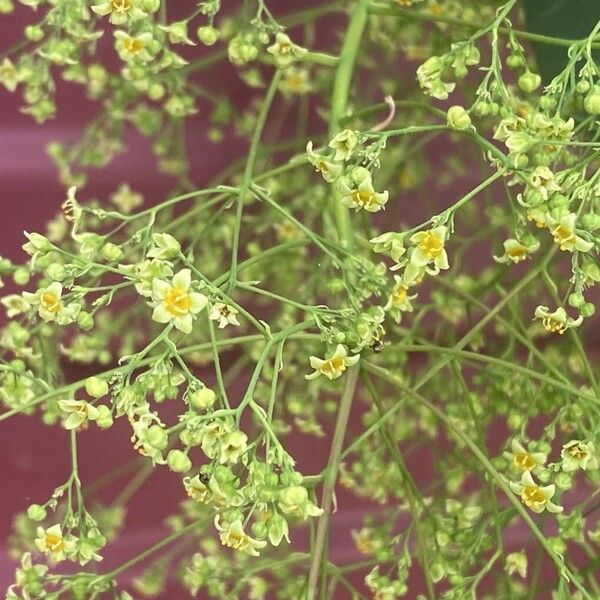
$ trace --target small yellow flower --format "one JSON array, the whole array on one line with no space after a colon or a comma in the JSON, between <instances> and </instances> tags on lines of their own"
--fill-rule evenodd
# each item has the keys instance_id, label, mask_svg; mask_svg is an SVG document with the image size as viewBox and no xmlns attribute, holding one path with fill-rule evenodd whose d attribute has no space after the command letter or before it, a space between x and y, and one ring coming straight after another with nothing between
<instances>
[{"instance_id":1,"label":"small yellow flower","mask_svg":"<svg viewBox=\"0 0 600 600\"><path fill-rule=\"evenodd\" d=\"M76 304L69 305L65 305L62 299L62 285L58 282L54 282L45 288L40 289L34 293L24 292L22 294L24 300L30 304L38 307L38 313L43 320L47 322L55 322L60 325L66 325L73 322L77 317L80 310L81 306Z\"/></svg>"},{"instance_id":2,"label":"small yellow flower","mask_svg":"<svg viewBox=\"0 0 600 600\"><path fill-rule=\"evenodd\" d=\"M369 212L376 212L382 209L387 202L389 197L388 190L378 194L374 189L370 172L365 167L355 167L349 176L343 177L338 180L337 186L342 195L341 202L348 207L353 208L357 211L363 209Z\"/></svg>"},{"instance_id":3,"label":"small yellow flower","mask_svg":"<svg viewBox=\"0 0 600 600\"><path fill-rule=\"evenodd\" d=\"M148 31L136 36L132 36L123 31L117 30L114 34L116 39L115 43L115 47L121 59L127 61L137 60L142 62L146 62L152 60L152 55L148 50L149 43L152 42L152 36Z\"/></svg>"},{"instance_id":4,"label":"small yellow flower","mask_svg":"<svg viewBox=\"0 0 600 600\"><path fill-rule=\"evenodd\" d=\"M575 213L569 213L558 219L551 217L548 218L548 224L550 231L553 236L555 243L557 243L562 251L572 252L575 250L582 252L588 252L593 248L593 244L576 235L575 228L577 216Z\"/></svg>"},{"instance_id":5,"label":"small yellow flower","mask_svg":"<svg viewBox=\"0 0 600 600\"><path fill-rule=\"evenodd\" d=\"M520 483L509 482L511 490L516 494L520 495L522 502L535 513L540 513L546 510L553 513L562 512L563 508L551 502L551 498L555 495L555 485L540 486L535 482L529 470L524 470Z\"/></svg>"},{"instance_id":6,"label":"small yellow flower","mask_svg":"<svg viewBox=\"0 0 600 600\"><path fill-rule=\"evenodd\" d=\"M322 375L331 380L339 378L347 368L354 365L358 362L360 357L358 355L352 356L348 356L346 349L342 344L338 344L333 355L328 358L323 359L313 356L309 357L310 365L315 371L309 375L305 375L305 378L310 380Z\"/></svg>"},{"instance_id":7,"label":"small yellow flower","mask_svg":"<svg viewBox=\"0 0 600 600\"><path fill-rule=\"evenodd\" d=\"M160 279L154 279L152 283L152 297L156 304L153 312L152 319L157 322L162 323L172 322L176 328L184 333L191 333L194 315L200 312L208 303L207 297L200 293L190 291L191 283L191 270L182 268L172 279L171 283Z\"/></svg>"},{"instance_id":8,"label":"small yellow flower","mask_svg":"<svg viewBox=\"0 0 600 600\"><path fill-rule=\"evenodd\" d=\"M244 532L242 521L239 519L225 526L221 525L219 515L215 516L215 527L220 532L219 536L222 544L227 547L244 552L252 556L259 556L259 550L266 546L266 542L252 538Z\"/></svg>"},{"instance_id":9,"label":"small yellow flower","mask_svg":"<svg viewBox=\"0 0 600 600\"><path fill-rule=\"evenodd\" d=\"M505 251L504 255L499 257L494 256L494 261L501 263L512 263L517 264L527 259L533 253L539 249L540 244L536 239L529 245L524 244L513 238L509 238L503 242L504 250Z\"/></svg>"},{"instance_id":10,"label":"small yellow flower","mask_svg":"<svg viewBox=\"0 0 600 600\"><path fill-rule=\"evenodd\" d=\"M394 275L395 283L387 303L384 307L384 311L389 311L393 316L397 322L400 322L402 312L412 312L413 308L411 301L417 297L417 294L411 295L408 294L409 287L403 280L401 276Z\"/></svg>"},{"instance_id":11,"label":"small yellow flower","mask_svg":"<svg viewBox=\"0 0 600 600\"><path fill-rule=\"evenodd\" d=\"M543 306L538 306L535 311L535 317L541 319L544 327L549 332L562 334L569 328L574 328L579 326L583 322L583 318L581 316L576 319L569 318L564 308L560 307L553 312L550 312L548 308Z\"/></svg>"},{"instance_id":12,"label":"small yellow flower","mask_svg":"<svg viewBox=\"0 0 600 600\"><path fill-rule=\"evenodd\" d=\"M598 461L593 444L580 441L581 440L572 440L563 446L561 451L562 465L562 469L567 472L579 469L585 470L598 468Z\"/></svg>"},{"instance_id":13,"label":"small yellow flower","mask_svg":"<svg viewBox=\"0 0 600 600\"><path fill-rule=\"evenodd\" d=\"M145 15L144 11L139 7L139 0L107 0L91 6L92 11L99 15L103 16L110 15L109 20L112 24L121 25L125 23L129 20L139 19Z\"/></svg>"},{"instance_id":14,"label":"small yellow flower","mask_svg":"<svg viewBox=\"0 0 600 600\"><path fill-rule=\"evenodd\" d=\"M306 69L301 69L293 67L289 67L285 72L280 85L281 89L284 93L304 95L312 90L308 72Z\"/></svg>"},{"instance_id":15,"label":"small yellow flower","mask_svg":"<svg viewBox=\"0 0 600 600\"><path fill-rule=\"evenodd\" d=\"M511 453L506 453L512 460L513 465L518 469L522 471L529 470L531 471L545 464L547 457L546 453L538 452L530 452L517 440L513 438L511 445Z\"/></svg>"},{"instance_id":16,"label":"small yellow flower","mask_svg":"<svg viewBox=\"0 0 600 600\"><path fill-rule=\"evenodd\" d=\"M16 88L19 81L19 74L17 69L10 59L4 58L3 62L0 65L0 83L2 83L9 92L14 92Z\"/></svg>"},{"instance_id":17,"label":"small yellow flower","mask_svg":"<svg viewBox=\"0 0 600 600\"><path fill-rule=\"evenodd\" d=\"M50 556L52 560L58 562L64 560L66 555L73 551L74 547L74 540L64 537L60 524L57 524L47 529L39 527L37 531L38 536L35 541L36 547L42 552Z\"/></svg>"},{"instance_id":18,"label":"small yellow flower","mask_svg":"<svg viewBox=\"0 0 600 600\"><path fill-rule=\"evenodd\" d=\"M343 169L341 165L337 164L326 159L324 156L313 151L313 145L311 141L309 141L306 147L306 151L309 162L314 166L315 170L321 174L324 180L330 183L334 182L341 174Z\"/></svg>"}]
</instances>

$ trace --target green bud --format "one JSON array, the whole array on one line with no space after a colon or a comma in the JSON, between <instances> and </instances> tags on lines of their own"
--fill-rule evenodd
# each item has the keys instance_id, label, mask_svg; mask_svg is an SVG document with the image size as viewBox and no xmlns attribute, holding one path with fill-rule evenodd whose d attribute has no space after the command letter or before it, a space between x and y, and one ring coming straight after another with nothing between
<instances>
[{"instance_id":1,"label":"green bud","mask_svg":"<svg viewBox=\"0 0 600 600\"><path fill-rule=\"evenodd\" d=\"M113 243L108 242L102 248L101 253L105 259L112 262L116 262L120 260L123 256L123 252L120 247Z\"/></svg>"},{"instance_id":2,"label":"green bud","mask_svg":"<svg viewBox=\"0 0 600 600\"><path fill-rule=\"evenodd\" d=\"M192 463L188 456L184 452L180 450L170 450L167 457L167 463L170 469L175 472L180 473L185 473L189 471L192 467Z\"/></svg>"},{"instance_id":3,"label":"green bud","mask_svg":"<svg viewBox=\"0 0 600 600\"><path fill-rule=\"evenodd\" d=\"M38 504L33 504L28 507L27 512L28 517L32 520L38 522L42 521L46 518L47 514L46 509L42 505Z\"/></svg>"},{"instance_id":4,"label":"green bud","mask_svg":"<svg viewBox=\"0 0 600 600\"><path fill-rule=\"evenodd\" d=\"M93 376L86 379L85 383L85 387L87 394L94 398L100 398L104 396L108 393L109 388L107 382L97 377Z\"/></svg>"},{"instance_id":5,"label":"green bud","mask_svg":"<svg viewBox=\"0 0 600 600\"><path fill-rule=\"evenodd\" d=\"M218 30L211 26L202 26L197 28L197 37L203 44L207 46L211 46L215 44L218 40L220 36Z\"/></svg>"},{"instance_id":6,"label":"green bud","mask_svg":"<svg viewBox=\"0 0 600 600\"><path fill-rule=\"evenodd\" d=\"M585 110L588 114L593 115L600 115L600 86L594 86L584 99L583 104Z\"/></svg>"},{"instance_id":7,"label":"green bud","mask_svg":"<svg viewBox=\"0 0 600 600\"><path fill-rule=\"evenodd\" d=\"M521 89L526 93L530 93L534 91L540 86L541 82L541 78L539 74L534 73L527 71L518 78L518 84Z\"/></svg>"},{"instance_id":8,"label":"green bud","mask_svg":"<svg viewBox=\"0 0 600 600\"><path fill-rule=\"evenodd\" d=\"M155 13L160 7L160 0L142 0L141 7L144 12L149 13Z\"/></svg>"},{"instance_id":9,"label":"green bud","mask_svg":"<svg viewBox=\"0 0 600 600\"><path fill-rule=\"evenodd\" d=\"M587 80L581 80L576 84L576 89L577 93L583 94L587 93L590 89L591 86L589 81Z\"/></svg>"},{"instance_id":10,"label":"green bud","mask_svg":"<svg viewBox=\"0 0 600 600\"><path fill-rule=\"evenodd\" d=\"M539 105L542 110L549 110L553 108L556 104L556 100L554 97L548 96L542 96L539 101Z\"/></svg>"},{"instance_id":11,"label":"green bud","mask_svg":"<svg viewBox=\"0 0 600 600\"><path fill-rule=\"evenodd\" d=\"M522 56L518 55L512 55L512 54L507 57L506 62L507 66L514 69L523 66L523 60Z\"/></svg>"},{"instance_id":12,"label":"green bud","mask_svg":"<svg viewBox=\"0 0 600 600\"><path fill-rule=\"evenodd\" d=\"M96 407L98 412L97 416L95 420L97 426L101 429L109 429L113 424L113 420L111 411L109 407L105 405L100 405Z\"/></svg>"},{"instance_id":13,"label":"green bud","mask_svg":"<svg viewBox=\"0 0 600 600\"><path fill-rule=\"evenodd\" d=\"M40 41L44 37L44 33L42 28L34 25L30 25L25 28L24 33L25 37L29 40L35 42Z\"/></svg>"},{"instance_id":14,"label":"green bud","mask_svg":"<svg viewBox=\"0 0 600 600\"><path fill-rule=\"evenodd\" d=\"M152 100L155 101L161 100L165 94L165 89L163 85L159 83L153 83L149 88L147 92L148 97Z\"/></svg>"},{"instance_id":15,"label":"green bud","mask_svg":"<svg viewBox=\"0 0 600 600\"><path fill-rule=\"evenodd\" d=\"M16 284L20 286L26 286L30 279L30 273L28 269L20 267L14 271L13 275L13 279Z\"/></svg>"},{"instance_id":16,"label":"green bud","mask_svg":"<svg viewBox=\"0 0 600 600\"><path fill-rule=\"evenodd\" d=\"M461 106L456 105L449 108L447 112L447 122L448 126L454 129L461 130L465 130L471 126L471 120L466 110Z\"/></svg>"},{"instance_id":17,"label":"green bud","mask_svg":"<svg viewBox=\"0 0 600 600\"><path fill-rule=\"evenodd\" d=\"M62 281L66 276L66 270L62 264L53 262L44 270L49 279L56 281Z\"/></svg>"},{"instance_id":18,"label":"green bud","mask_svg":"<svg viewBox=\"0 0 600 600\"><path fill-rule=\"evenodd\" d=\"M77 322L79 326L82 330L87 331L91 330L94 326L94 319L91 313L84 311L80 311L77 317Z\"/></svg>"},{"instance_id":19,"label":"green bud","mask_svg":"<svg viewBox=\"0 0 600 600\"><path fill-rule=\"evenodd\" d=\"M161 450L165 448L168 444L168 435L161 426L157 425L153 425L149 427L146 433L146 440L149 445L156 449Z\"/></svg>"},{"instance_id":20,"label":"green bud","mask_svg":"<svg viewBox=\"0 0 600 600\"><path fill-rule=\"evenodd\" d=\"M588 231L592 232L599 228L600 228L600 215L593 213L587 213L582 216L579 222L582 228Z\"/></svg>"},{"instance_id":21,"label":"green bud","mask_svg":"<svg viewBox=\"0 0 600 600\"><path fill-rule=\"evenodd\" d=\"M595 305L593 304L588 302L579 307L579 312L582 317L588 318L594 315L595 313Z\"/></svg>"},{"instance_id":22,"label":"green bud","mask_svg":"<svg viewBox=\"0 0 600 600\"><path fill-rule=\"evenodd\" d=\"M205 410L213 406L216 396L213 390L205 387L199 389L188 395L188 401L190 405L194 408L198 410Z\"/></svg>"},{"instance_id":23,"label":"green bud","mask_svg":"<svg viewBox=\"0 0 600 600\"><path fill-rule=\"evenodd\" d=\"M259 538L265 538L268 532L267 527L265 523L261 521L257 521L252 524L252 532L255 536Z\"/></svg>"},{"instance_id":24,"label":"green bud","mask_svg":"<svg viewBox=\"0 0 600 600\"><path fill-rule=\"evenodd\" d=\"M575 308L577 308L581 306L585 303L585 299L582 293L580 292L575 292L571 294L570 295L568 299L569 305Z\"/></svg>"}]
</instances>

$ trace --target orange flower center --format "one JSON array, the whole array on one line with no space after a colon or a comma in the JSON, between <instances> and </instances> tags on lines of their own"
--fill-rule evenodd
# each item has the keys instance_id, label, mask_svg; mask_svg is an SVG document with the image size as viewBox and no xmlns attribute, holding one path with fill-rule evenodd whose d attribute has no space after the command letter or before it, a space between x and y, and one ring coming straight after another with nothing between
<instances>
[{"instance_id":1,"label":"orange flower center","mask_svg":"<svg viewBox=\"0 0 600 600\"><path fill-rule=\"evenodd\" d=\"M443 248L443 244L442 240L432 233L428 232L419 243L419 248L426 254L429 259L434 259L438 257L442 252Z\"/></svg>"},{"instance_id":2,"label":"orange flower center","mask_svg":"<svg viewBox=\"0 0 600 600\"><path fill-rule=\"evenodd\" d=\"M41 304L45 310L52 313L56 313L60 311L61 307L61 303L59 298L54 294L50 292L44 292L41 297Z\"/></svg>"},{"instance_id":3,"label":"orange flower center","mask_svg":"<svg viewBox=\"0 0 600 600\"><path fill-rule=\"evenodd\" d=\"M175 286L170 288L165 298L164 303L166 309L173 317L180 317L184 316L189 312L191 305L191 299L189 294L184 289Z\"/></svg>"},{"instance_id":4,"label":"orange flower center","mask_svg":"<svg viewBox=\"0 0 600 600\"><path fill-rule=\"evenodd\" d=\"M64 550L64 541L62 537L58 535L50 533L46 533L44 539L44 547L49 551L56 553L58 553Z\"/></svg>"},{"instance_id":5,"label":"orange flower center","mask_svg":"<svg viewBox=\"0 0 600 600\"><path fill-rule=\"evenodd\" d=\"M143 41L139 39L130 37L124 39L123 45L125 50L131 54L136 55L140 53L144 48L145 45Z\"/></svg>"},{"instance_id":6,"label":"orange flower center","mask_svg":"<svg viewBox=\"0 0 600 600\"><path fill-rule=\"evenodd\" d=\"M546 496L542 490L536 485L529 485L525 486L521 494L521 498L526 506L531 507L536 506L542 504L547 500Z\"/></svg>"},{"instance_id":7,"label":"orange flower center","mask_svg":"<svg viewBox=\"0 0 600 600\"><path fill-rule=\"evenodd\" d=\"M514 456L514 462L516 466L524 470L530 470L536 466L537 464L535 460L529 453L523 452L517 452Z\"/></svg>"}]
</instances>

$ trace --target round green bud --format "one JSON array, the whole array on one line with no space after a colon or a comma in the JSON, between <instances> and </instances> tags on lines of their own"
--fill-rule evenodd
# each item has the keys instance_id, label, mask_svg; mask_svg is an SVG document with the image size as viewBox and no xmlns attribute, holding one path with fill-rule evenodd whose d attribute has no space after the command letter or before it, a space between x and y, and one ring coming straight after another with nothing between
<instances>
[{"instance_id":1,"label":"round green bud","mask_svg":"<svg viewBox=\"0 0 600 600\"><path fill-rule=\"evenodd\" d=\"M587 113L591 115L600 115L600 86L594 86L591 90L585 97L583 103L584 108Z\"/></svg>"},{"instance_id":2,"label":"round green bud","mask_svg":"<svg viewBox=\"0 0 600 600\"><path fill-rule=\"evenodd\" d=\"M14 5L12 1L13 0L0 0L0 14L9 14L13 12L14 10Z\"/></svg>"},{"instance_id":3,"label":"round green bud","mask_svg":"<svg viewBox=\"0 0 600 600\"><path fill-rule=\"evenodd\" d=\"M591 303L588 302L579 307L579 312L582 317L588 318L594 315L595 313L595 305Z\"/></svg>"},{"instance_id":4,"label":"round green bud","mask_svg":"<svg viewBox=\"0 0 600 600\"><path fill-rule=\"evenodd\" d=\"M580 292L575 292L570 294L568 299L569 305L575 308L577 308L581 306L585 303L585 299L582 293Z\"/></svg>"},{"instance_id":5,"label":"round green bud","mask_svg":"<svg viewBox=\"0 0 600 600\"><path fill-rule=\"evenodd\" d=\"M42 28L34 25L30 25L25 28L24 33L25 37L29 40L35 42L40 41L44 36L44 32Z\"/></svg>"},{"instance_id":6,"label":"round green bud","mask_svg":"<svg viewBox=\"0 0 600 600\"><path fill-rule=\"evenodd\" d=\"M507 66L514 69L523 66L523 60L522 56L518 55L511 54L506 58L506 62Z\"/></svg>"},{"instance_id":7,"label":"round green bud","mask_svg":"<svg viewBox=\"0 0 600 600\"><path fill-rule=\"evenodd\" d=\"M66 271L63 265L56 263L52 263L44 270L49 279L56 281L62 281L66 276Z\"/></svg>"},{"instance_id":8,"label":"round green bud","mask_svg":"<svg viewBox=\"0 0 600 600\"><path fill-rule=\"evenodd\" d=\"M577 93L583 94L587 93L590 89L591 86L589 81L587 80L580 80L576 85L576 89Z\"/></svg>"},{"instance_id":9,"label":"round green bud","mask_svg":"<svg viewBox=\"0 0 600 600\"><path fill-rule=\"evenodd\" d=\"M483 101L481 101L476 103L473 109L476 115L480 117L482 117L486 116L490 114L490 103Z\"/></svg>"},{"instance_id":10,"label":"round green bud","mask_svg":"<svg viewBox=\"0 0 600 600\"><path fill-rule=\"evenodd\" d=\"M556 104L556 100L555 98L550 96L545 95L541 97L539 101L539 105L542 110L548 110L553 109Z\"/></svg>"},{"instance_id":11,"label":"round green bud","mask_svg":"<svg viewBox=\"0 0 600 600\"><path fill-rule=\"evenodd\" d=\"M270 487L276 487L279 481L279 478L277 474L273 472L269 472L265 477L265 484Z\"/></svg>"},{"instance_id":12,"label":"round green bud","mask_svg":"<svg viewBox=\"0 0 600 600\"><path fill-rule=\"evenodd\" d=\"M43 505L37 504L33 504L28 507L27 512L28 517L32 520L38 522L42 521L46 518L47 514L46 510Z\"/></svg>"},{"instance_id":13,"label":"round green bud","mask_svg":"<svg viewBox=\"0 0 600 600\"><path fill-rule=\"evenodd\" d=\"M105 244L102 248L101 253L105 259L111 262L116 262L120 260L123 256L123 252L120 247L113 243L110 242Z\"/></svg>"},{"instance_id":14,"label":"round green bud","mask_svg":"<svg viewBox=\"0 0 600 600\"><path fill-rule=\"evenodd\" d=\"M153 83L148 89L147 94L150 99L154 101L160 100L164 97L165 93L165 89L163 85L159 83Z\"/></svg>"},{"instance_id":15,"label":"round green bud","mask_svg":"<svg viewBox=\"0 0 600 600\"><path fill-rule=\"evenodd\" d=\"M96 407L98 414L95 420L97 426L101 429L109 429L113 425L113 421L112 414L110 408L106 405L100 405Z\"/></svg>"},{"instance_id":16,"label":"round green bud","mask_svg":"<svg viewBox=\"0 0 600 600\"><path fill-rule=\"evenodd\" d=\"M188 456L184 452L180 450L170 450L167 457L167 463L170 469L175 472L180 473L185 473L189 471L192 467L192 463Z\"/></svg>"},{"instance_id":17,"label":"round green bud","mask_svg":"<svg viewBox=\"0 0 600 600\"><path fill-rule=\"evenodd\" d=\"M22 286L27 285L30 279L30 274L28 270L24 268L20 267L14 270L13 277L13 281L18 285Z\"/></svg>"},{"instance_id":18,"label":"round green bud","mask_svg":"<svg viewBox=\"0 0 600 600\"><path fill-rule=\"evenodd\" d=\"M94 398L100 398L104 396L108 393L109 388L107 382L102 379L98 377L93 376L86 379L85 383L85 387L87 394Z\"/></svg>"},{"instance_id":19,"label":"round green bud","mask_svg":"<svg viewBox=\"0 0 600 600\"><path fill-rule=\"evenodd\" d=\"M212 46L218 41L219 37L219 31L211 26L202 26L197 28L197 36L200 42L207 46Z\"/></svg>"},{"instance_id":20,"label":"round green bud","mask_svg":"<svg viewBox=\"0 0 600 600\"><path fill-rule=\"evenodd\" d=\"M188 401L190 405L194 408L198 410L205 410L213 406L216 398L215 392L209 388L204 387L199 389L188 395Z\"/></svg>"},{"instance_id":21,"label":"round green bud","mask_svg":"<svg viewBox=\"0 0 600 600\"><path fill-rule=\"evenodd\" d=\"M253 523L252 528L252 532L255 536L259 538L265 538L268 532L267 527L265 523L261 521L257 521Z\"/></svg>"},{"instance_id":22,"label":"round green bud","mask_svg":"<svg viewBox=\"0 0 600 600\"><path fill-rule=\"evenodd\" d=\"M572 478L570 474L563 472L557 475L555 479L555 483L557 487L561 490L567 490L571 488L572 482Z\"/></svg>"},{"instance_id":23,"label":"round green bud","mask_svg":"<svg viewBox=\"0 0 600 600\"><path fill-rule=\"evenodd\" d=\"M466 110L461 106L456 105L449 108L447 112L447 122L448 126L454 129L461 130L465 130L471 126L471 120Z\"/></svg>"},{"instance_id":24,"label":"round green bud","mask_svg":"<svg viewBox=\"0 0 600 600\"><path fill-rule=\"evenodd\" d=\"M82 330L87 331L91 330L94 326L94 319L91 313L84 311L80 311L77 317L77 322L79 326Z\"/></svg>"},{"instance_id":25,"label":"round green bud","mask_svg":"<svg viewBox=\"0 0 600 600\"><path fill-rule=\"evenodd\" d=\"M165 448L168 444L168 435L162 427L158 425L153 425L148 428L146 435L146 440L149 445L156 449L161 450Z\"/></svg>"},{"instance_id":26,"label":"round green bud","mask_svg":"<svg viewBox=\"0 0 600 600\"><path fill-rule=\"evenodd\" d=\"M587 213L581 217L580 222L581 227L586 230L592 232L599 228L600 228L600 215L593 213Z\"/></svg>"},{"instance_id":27,"label":"round green bud","mask_svg":"<svg viewBox=\"0 0 600 600\"><path fill-rule=\"evenodd\" d=\"M160 0L142 0L141 7L144 12L149 13L155 13L160 7Z\"/></svg>"},{"instance_id":28,"label":"round green bud","mask_svg":"<svg viewBox=\"0 0 600 600\"><path fill-rule=\"evenodd\" d=\"M551 477L551 472L549 469L543 468L537 472L537 476L540 482L545 484L549 482Z\"/></svg>"},{"instance_id":29,"label":"round green bud","mask_svg":"<svg viewBox=\"0 0 600 600\"><path fill-rule=\"evenodd\" d=\"M541 84L541 78L539 74L534 73L527 71L518 78L518 84L521 89L522 90L527 93L530 93L536 90Z\"/></svg>"},{"instance_id":30,"label":"round green bud","mask_svg":"<svg viewBox=\"0 0 600 600\"><path fill-rule=\"evenodd\" d=\"M19 359L14 359L10 361L10 367L13 372L18 373L24 373L27 369L26 363L23 360Z\"/></svg>"}]
</instances>

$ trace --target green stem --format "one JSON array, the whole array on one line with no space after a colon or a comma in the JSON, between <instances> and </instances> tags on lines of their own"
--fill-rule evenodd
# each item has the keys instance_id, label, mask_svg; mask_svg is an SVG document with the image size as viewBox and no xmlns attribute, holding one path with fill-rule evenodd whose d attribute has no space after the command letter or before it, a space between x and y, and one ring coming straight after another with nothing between
<instances>
[{"instance_id":1,"label":"green stem","mask_svg":"<svg viewBox=\"0 0 600 600\"><path fill-rule=\"evenodd\" d=\"M277 69L274 74L266 94L258 117L248 153L248 157L237 199L236 216L232 245L231 264L228 288L231 292L235 286L237 281L237 267L239 246L239 242L244 203L252 181L253 172L258 154L259 146L262 134L266 121L268 113L276 93L282 74L281 70Z\"/></svg>"},{"instance_id":2,"label":"green stem","mask_svg":"<svg viewBox=\"0 0 600 600\"><path fill-rule=\"evenodd\" d=\"M331 448L324 479L321 506L323 513L319 519L314 544L312 548L312 554L307 587L306 600L314 600L318 583L321 564L326 561L326 538L329 528L329 523L331 514L335 484L340 463L342 447L347 427L350 411L355 393L359 369L353 366L347 372L336 421Z\"/></svg>"},{"instance_id":3,"label":"green stem","mask_svg":"<svg viewBox=\"0 0 600 600\"><path fill-rule=\"evenodd\" d=\"M330 138L334 136L340 131L339 122L347 110L349 92L362 36L367 22L370 0L359 0L352 12L350 23L345 35L340 52L339 61L335 73L331 99L329 133ZM334 216L339 240L345 247L352 249L354 242L354 236L350 222L349 211L341 202L336 192L334 199Z\"/></svg>"}]
</instances>

